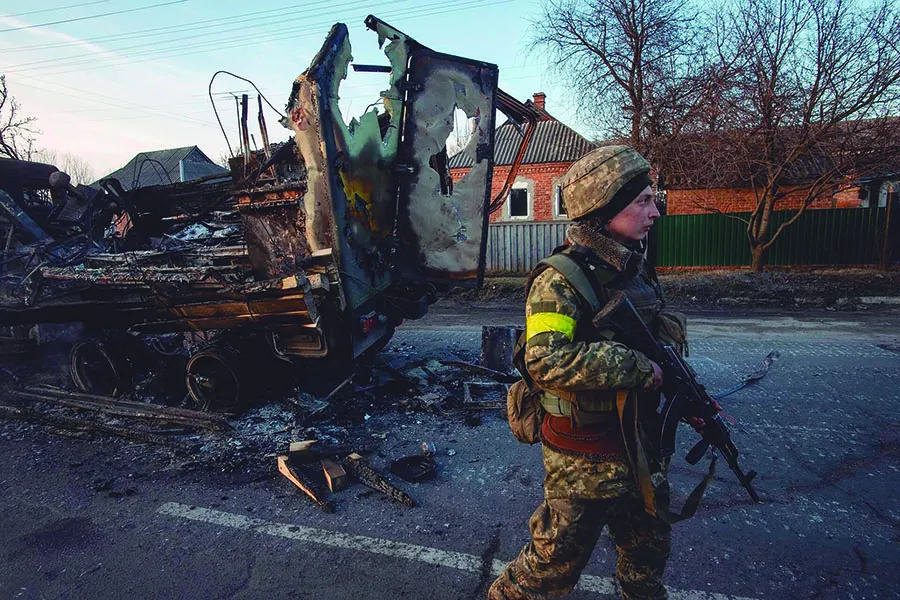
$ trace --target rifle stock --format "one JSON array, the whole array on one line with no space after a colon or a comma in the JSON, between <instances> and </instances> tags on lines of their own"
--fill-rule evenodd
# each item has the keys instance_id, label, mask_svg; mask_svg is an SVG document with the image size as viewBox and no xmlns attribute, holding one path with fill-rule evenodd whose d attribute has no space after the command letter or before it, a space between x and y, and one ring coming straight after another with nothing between
<instances>
[{"instance_id":1,"label":"rifle stock","mask_svg":"<svg viewBox=\"0 0 900 600\"><path fill-rule=\"evenodd\" d=\"M610 296L610 300L594 317L593 324L599 328L614 329L617 333L616 338L632 349L640 351L659 365L663 373L663 384L662 391L665 401L659 411L662 422L659 447L660 458L674 455L677 424L692 416L704 419L702 438L691 450L686 457L689 464L696 464L711 445L722 455L753 501L761 502L751 483L757 472L751 471L745 474L738 463L739 452L732 441L727 427L719 414L719 409L715 401L697 380L694 371L674 350L655 339L624 293L615 290Z\"/></svg>"}]
</instances>

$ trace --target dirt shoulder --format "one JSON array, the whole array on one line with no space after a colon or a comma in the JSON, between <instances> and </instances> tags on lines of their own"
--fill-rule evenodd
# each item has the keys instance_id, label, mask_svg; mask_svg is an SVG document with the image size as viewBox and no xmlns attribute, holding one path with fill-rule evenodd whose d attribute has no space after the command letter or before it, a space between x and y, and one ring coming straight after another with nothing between
<instances>
[{"instance_id":1,"label":"dirt shoulder","mask_svg":"<svg viewBox=\"0 0 900 600\"><path fill-rule=\"evenodd\" d=\"M776 270L757 273L741 270L668 271L660 274L660 279L667 301L674 306L699 309L743 307L788 309L816 308L834 310L865 310L876 307L900 306L900 270L884 271L870 269L824 269L820 270ZM487 277L481 290L454 289L447 293L446 298L460 301L508 303L523 302L525 295L525 277Z\"/></svg>"}]
</instances>

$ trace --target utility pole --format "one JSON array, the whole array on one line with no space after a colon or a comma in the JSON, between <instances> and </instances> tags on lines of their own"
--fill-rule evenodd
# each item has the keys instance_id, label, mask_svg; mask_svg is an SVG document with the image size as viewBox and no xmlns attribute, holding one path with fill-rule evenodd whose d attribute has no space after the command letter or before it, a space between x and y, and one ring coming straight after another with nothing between
<instances>
[{"instance_id":1,"label":"utility pole","mask_svg":"<svg viewBox=\"0 0 900 600\"><path fill-rule=\"evenodd\" d=\"M885 220L885 227L880 269L887 270L891 267L892 259L892 245L891 240L892 220L898 217L893 209L896 199L895 185L890 185L887 192L887 196Z\"/></svg>"}]
</instances>

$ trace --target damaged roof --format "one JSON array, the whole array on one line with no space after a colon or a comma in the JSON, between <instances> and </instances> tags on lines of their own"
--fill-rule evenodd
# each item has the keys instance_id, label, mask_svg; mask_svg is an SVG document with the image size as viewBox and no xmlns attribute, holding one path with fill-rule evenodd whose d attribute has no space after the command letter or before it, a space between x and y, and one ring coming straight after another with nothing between
<instances>
[{"instance_id":1,"label":"damaged roof","mask_svg":"<svg viewBox=\"0 0 900 600\"><path fill-rule=\"evenodd\" d=\"M123 167L97 180L112 178L118 180L126 190L157 185L165 185L177 182L191 181L209 175L228 172L228 170L210 160L196 145L193 146L167 149L138 153Z\"/></svg>"},{"instance_id":2,"label":"damaged roof","mask_svg":"<svg viewBox=\"0 0 900 600\"><path fill-rule=\"evenodd\" d=\"M525 153L522 164L566 162L574 162L597 146L561 122L552 118L537 121L534 135ZM520 133L511 122L506 122L496 130L494 161L495 166L511 165L522 139ZM453 156L449 162L450 168L470 167L474 164L471 158L462 152Z\"/></svg>"}]
</instances>

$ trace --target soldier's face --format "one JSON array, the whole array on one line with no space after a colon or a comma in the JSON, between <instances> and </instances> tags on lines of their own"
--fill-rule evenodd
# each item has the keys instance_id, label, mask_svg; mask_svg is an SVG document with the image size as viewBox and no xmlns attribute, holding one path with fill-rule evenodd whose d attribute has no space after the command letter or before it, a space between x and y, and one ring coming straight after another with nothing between
<instances>
[{"instance_id":1,"label":"soldier's face","mask_svg":"<svg viewBox=\"0 0 900 600\"><path fill-rule=\"evenodd\" d=\"M638 241L644 239L655 221L660 215L655 202L655 197L651 187L647 186L630 204L607 223L607 229L613 238L620 242Z\"/></svg>"}]
</instances>

